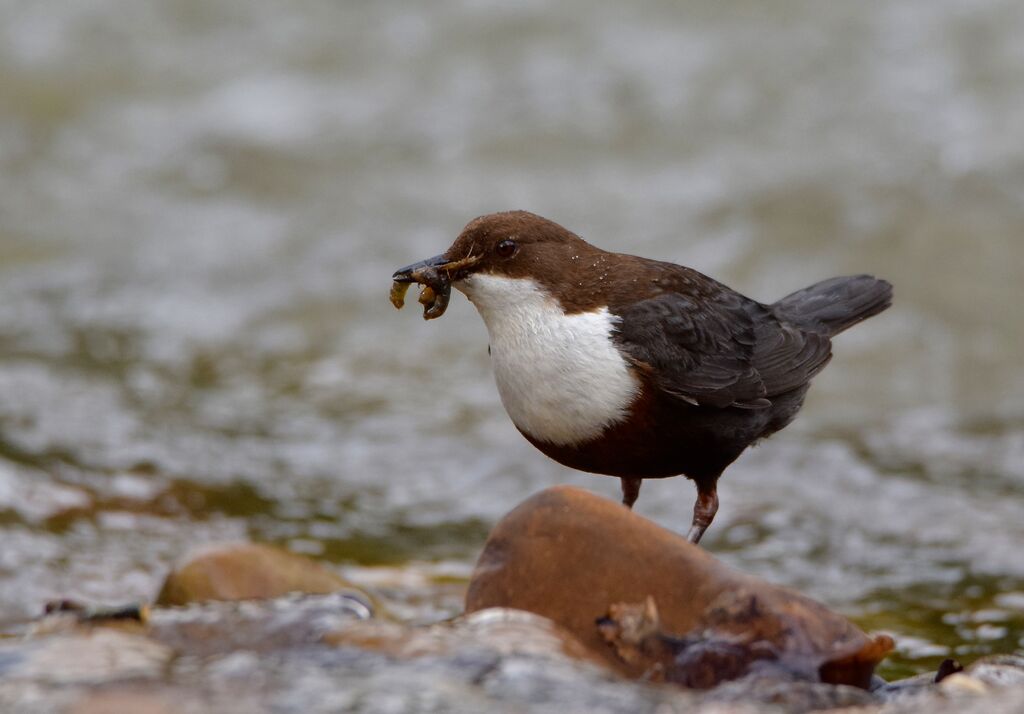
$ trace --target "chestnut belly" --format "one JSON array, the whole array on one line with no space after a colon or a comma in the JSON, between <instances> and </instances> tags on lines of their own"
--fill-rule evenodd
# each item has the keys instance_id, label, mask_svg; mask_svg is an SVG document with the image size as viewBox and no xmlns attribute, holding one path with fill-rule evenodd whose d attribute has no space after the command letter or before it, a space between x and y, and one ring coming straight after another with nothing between
<instances>
[{"instance_id":1,"label":"chestnut belly","mask_svg":"<svg viewBox=\"0 0 1024 714\"><path fill-rule=\"evenodd\" d=\"M699 483L711 484L750 444L782 427L791 420L802 401L805 389L762 409L722 408L696 406L665 394L645 391L632 406L628 418L607 428L600 437L575 445L558 446L535 439L523 431L524 436L537 448L551 458L568 467L592 473L631 478L662 478L683 474Z\"/></svg>"}]
</instances>

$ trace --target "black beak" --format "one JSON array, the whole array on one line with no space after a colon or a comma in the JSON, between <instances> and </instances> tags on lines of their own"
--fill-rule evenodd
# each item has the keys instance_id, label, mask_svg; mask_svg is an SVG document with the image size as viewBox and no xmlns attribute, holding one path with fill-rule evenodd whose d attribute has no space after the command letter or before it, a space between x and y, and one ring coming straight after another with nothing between
<instances>
[{"instance_id":1,"label":"black beak","mask_svg":"<svg viewBox=\"0 0 1024 714\"><path fill-rule=\"evenodd\" d=\"M422 283L430 285L436 283L438 274L444 272L443 279L449 282L460 280L467 274L467 270L479 262L480 256L468 256L464 258L453 260L448 259L442 254L408 266L397 271L393 275L393 281L400 283Z\"/></svg>"},{"instance_id":2,"label":"black beak","mask_svg":"<svg viewBox=\"0 0 1024 714\"><path fill-rule=\"evenodd\" d=\"M445 269L444 268L452 262L447 260L444 255L439 255L410 265L396 271L393 275L393 281L401 283L411 283L424 282L423 278L425 274Z\"/></svg>"}]
</instances>

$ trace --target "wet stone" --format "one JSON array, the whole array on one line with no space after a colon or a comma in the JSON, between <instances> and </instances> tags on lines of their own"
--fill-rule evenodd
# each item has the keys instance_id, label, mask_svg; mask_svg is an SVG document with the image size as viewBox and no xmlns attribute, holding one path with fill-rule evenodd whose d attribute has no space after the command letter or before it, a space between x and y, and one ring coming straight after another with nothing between
<instances>
[{"instance_id":1,"label":"wet stone","mask_svg":"<svg viewBox=\"0 0 1024 714\"><path fill-rule=\"evenodd\" d=\"M760 676L756 674L740 679L724 683L709 691L703 701L707 703L773 705L793 714L848 707L871 707L878 703L877 697L862 689L850 686L804 681L794 677L780 676L776 673L769 677Z\"/></svg>"},{"instance_id":2,"label":"wet stone","mask_svg":"<svg viewBox=\"0 0 1024 714\"><path fill-rule=\"evenodd\" d=\"M1024 651L1016 654L987 656L977 660L962 671L947 675L936 683L936 672L925 673L883 685L873 692L886 703L878 711L884 714L900 714L912 712L927 711L931 714L944 714L963 711L968 714L982 714L1024 711Z\"/></svg>"},{"instance_id":3,"label":"wet stone","mask_svg":"<svg viewBox=\"0 0 1024 714\"><path fill-rule=\"evenodd\" d=\"M1024 711L1024 687L1017 686L990 690L983 693L978 692L956 691L948 687L942 687L937 691L899 698L880 707L856 711L866 714L920 714L924 711L928 714L1019 714ZM950 679L961 675L953 675Z\"/></svg>"},{"instance_id":4,"label":"wet stone","mask_svg":"<svg viewBox=\"0 0 1024 714\"><path fill-rule=\"evenodd\" d=\"M79 701L69 710L68 714L110 714L114 712L131 712L131 714L183 714L183 708L180 700L176 700L168 695L148 692L129 691L102 691L89 694Z\"/></svg>"},{"instance_id":5,"label":"wet stone","mask_svg":"<svg viewBox=\"0 0 1024 714\"><path fill-rule=\"evenodd\" d=\"M540 659L563 659L588 663L607 670L605 661L586 648L571 634L548 619L525 611L501 608L491 608L458 618L453 621L429 626L413 627L378 621L367 621L348 624L344 628L326 636L324 641L337 646L347 646L380 652L399 658L458 656L472 652L497 657L517 655Z\"/></svg>"},{"instance_id":6,"label":"wet stone","mask_svg":"<svg viewBox=\"0 0 1024 714\"><path fill-rule=\"evenodd\" d=\"M367 620L370 610L343 594L292 596L269 601L212 602L177 608L155 608L145 628L139 623L128 633L119 625L80 625L66 612L49 616L47 627L31 627L30 638L4 642L4 667L0 674L0 711L9 714L103 710L102 706L134 703L155 713L172 703L175 714L207 711L288 714L347 711L364 712L559 712L583 710L596 714L614 714L692 711L698 695L667 687L621 679L553 623L534 614L518 611L486 610L448 623L419 627ZM68 656L87 662L68 664ZM93 643L91 649L82 648L80 641Z\"/></svg>"},{"instance_id":7,"label":"wet stone","mask_svg":"<svg viewBox=\"0 0 1024 714\"><path fill-rule=\"evenodd\" d=\"M844 618L805 596L732 570L701 549L618 504L577 488L549 488L520 504L494 527L481 555L467 593L466 612L492 607L520 608L548 617L620 672L630 676L677 683L692 688L708 688L770 667L787 680L792 673L806 681L869 687L874 667L893 646L889 637L870 638Z\"/></svg>"},{"instance_id":8,"label":"wet stone","mask_svg":"<svg viewBox=\"0 0 1024 714\"><path fill-rule=\"evenodd\" d=\"M189 556L167 576L156 601L158 605L181 605L212 600L238 600L275 598L294 592L318 594L340 591L352 591L369 601L369 597L344 578L311 559L271 546L252 543L220 545L203 549Z\"/></svg>"},{"instance_id":9,"label":"wet stone","mask_svg":"<svg viewBox=\"0 0 1024 714\"><path fill-rule=\"evenodd\" d=\"M337 712L385 712L655 714L791 713L846 709L864 714L1018 713L1024 703L1024 655L982 658L959 673L950 663L940 684L933 673L899 683L882 683L870 673L889 643L869 638L841 617L805 597L726 568L707 553L613 503L574 489L547 490L523 504L497 525L487 543L467 595L467 613L449 621L417 626L376 618L370 602L352 588L317 594L294 593L270 599L206 600L175 607L103 607L58 600L40 620L3 631L0 641L0 712L8 714L97 714L111 710L146 714L333 714ZM246 546L230 573L237 574L269 561L289 564L282 572L330 573L310 560L272 549ZM228 592L212 574L230 548L220 548L196 571L207 592ZM848 675L871 689L834 684ZM234 582L252 583L247 574Z\"/></svg>"},{"instance_id":10,"label":"wet stone","mask_svg":"<svg viewBox=\"0 0 1024 714\"><path fill-rule=\"evenodd\" d=\"M127 679L159 678L174 655L173 649L140 634L125 632L110 628L84 628L80 630L29 640L14 640L0 641L0 681L7 683L20 681L57 686L84 684L95 685Z\"/></svg>"},{"instance_id":11,"label":"wet stone","mask_svg":"<svg viewBox=\"0 0 1024 714\"><path fill-rule=\"evenodd\" d=\"M343 628L349 623L373 617L370 604L350 593L332 593L325 595L294 594L271 600L250 600L238 602L208 602L180 608L157 608L152 612L148 632L151 637L183 655L206 656L236 652L241 650L265 652L319 643L327 633Z\"/></svg>"},{"instance_id":12,"label":"wet stone","mask_svg":"<svg viewBox=\"0 0 1024 714\"><path fill-rule=\"evenodd\" d=\"M535 613L499 608L481 610L447 622L421 627L371 619L366 605L341 592L325 595L294 595L267 601L211 602L176 608L155 608L146 624L81 624L68 612L55 613L25 631L25 638L0 640L0 710L6 714L91 714L108 711L186 714L324 714L340 712L415 712L564 714L578 711L590 714L706 714L770 712L799 713L847 707L864 714L1020 712L1024 689L1015 680L1022 670L1020 657L987 658L948 678L984 676L983 693L961 687L921 683L916 694L883 703L877 694L849 686L836 686L757 672L703 691L622 677L563 628Z\"/></svg>"},{"instance_id":13,"label":"wet stone","mask_svg":"<svg viewBox=\"0 0 1024 714\"><path fill-rule=\"evenodd\" d=\"M936 673L929 672L892 682L886 682L871 690L875 695L884 701L895 701L933 692L937 686L936 679Z\"/></svg>"},{"instance_id":14,"label":"wet stone","mask_svg":"<svg viewBox=\"0 0 1024 714\"><path fill-rule=\"evenodd\" d=\"M949 678L958 676L976 681L988 687L998 687L1011 686L1024 687L1024 652L1012 655L998 655L985 657L974 662L958 675L953 675Z\"/></svg>"}]
</instances>

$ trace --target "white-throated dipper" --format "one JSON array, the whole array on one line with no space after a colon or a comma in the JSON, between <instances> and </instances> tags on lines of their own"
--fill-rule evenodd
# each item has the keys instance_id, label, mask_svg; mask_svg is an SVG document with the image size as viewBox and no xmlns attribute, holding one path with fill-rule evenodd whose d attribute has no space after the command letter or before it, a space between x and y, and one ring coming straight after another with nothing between
<instances>
[{"instance_id":1,"label":"white-throated dipper","mask_svg":"<svg viewBox=\"0 0 1024 714\"><path fill-rule=\"evenodd\" d=\"M554 222L523 210L486 215L471 221L445 253L396 271L392 300L400 307L406 283L424 283L424 317L442 315L452 286L463 292L478 310L488 330L493 368L502 403L518 430L543 453L569 468L621 478L623 504L633 507L643 479L685 475L696 483L698 493L688 539L697 544L718 510L716 483L722 473L748 446L788 425L801 406L811 380L831 359L831 337L890 306L893 289L888 282L866 275L830 278L769 304L754 301L691 268L598 249Z\"/></svg>"}]
</instances>

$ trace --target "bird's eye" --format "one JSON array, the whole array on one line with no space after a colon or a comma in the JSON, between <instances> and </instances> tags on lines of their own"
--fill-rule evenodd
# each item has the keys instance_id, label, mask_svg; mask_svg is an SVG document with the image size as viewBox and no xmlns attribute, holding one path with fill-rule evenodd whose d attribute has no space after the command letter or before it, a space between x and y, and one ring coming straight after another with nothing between
<instances>
[{"instance_id":1,"label":"bird's eye","mask_svg":"<svg viewBox=\"0 0 1024 714\"><path fill-rule=\"evenodd\" d=\"M506 239L499 242L496 247L496 252L499 257L508 258L515 254L517 249L517 245L515 241L510 239Z\"/></svg>"}]
</instances>

